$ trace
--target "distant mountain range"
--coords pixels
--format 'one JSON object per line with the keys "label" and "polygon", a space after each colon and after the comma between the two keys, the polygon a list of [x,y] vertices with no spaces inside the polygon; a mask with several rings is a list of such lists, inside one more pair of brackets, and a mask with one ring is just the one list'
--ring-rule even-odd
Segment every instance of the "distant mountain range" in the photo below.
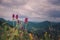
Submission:
{"label": "distant mountain range", "polygon": [[[57,30],[60,30],[60,23],[59,22],[55,22],[46,21],[42,22],[28,22],[27,28],[29,31],[32,30],[36,31],[39,30],[43,31],[44,29],[44,31],[48,30],[49,27],[52,27]],[[6,22],[8,26],[9,25],[13,27],[13,22],[12,21],[8,21],[2,18],[0,18],[0,26],[4,26],[2,24]],[[16,22],[14,22],[14,25],[16,25]],[[23,23],[23,25],[24,25],[24,24]]]}

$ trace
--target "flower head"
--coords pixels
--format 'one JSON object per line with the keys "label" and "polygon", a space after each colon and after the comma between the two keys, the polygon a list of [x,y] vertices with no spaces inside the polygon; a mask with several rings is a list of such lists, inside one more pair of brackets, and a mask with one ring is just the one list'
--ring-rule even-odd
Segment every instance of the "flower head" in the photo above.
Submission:
{"label": "flower head", "polygon": [[25,18],[25,23],[29,22],[28,21],[28,18]]}
{"label": "flower head", "polygon": [[18,15],[16,15],[16,19],[18,19]]}
{"label": "flower head", "polygon": [[13,14],[12,17],[13,18],[16,16]]}

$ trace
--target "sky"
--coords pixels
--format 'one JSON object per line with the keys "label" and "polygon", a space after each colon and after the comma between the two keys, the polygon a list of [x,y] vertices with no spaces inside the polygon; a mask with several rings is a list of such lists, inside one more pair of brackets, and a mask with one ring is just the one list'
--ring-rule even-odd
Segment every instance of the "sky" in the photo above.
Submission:
{"label": "sky", "polygon": [[12,20],[12,14],[18,15],[17,14],[19,15],[19,19],[24,21],[24,17],[25,19],[26,17],[30,20],[29,21],[39,22],[44,21],[49,21],[60,22],[60,0],[0,0],[0,18],[4,18],[8,20]]}

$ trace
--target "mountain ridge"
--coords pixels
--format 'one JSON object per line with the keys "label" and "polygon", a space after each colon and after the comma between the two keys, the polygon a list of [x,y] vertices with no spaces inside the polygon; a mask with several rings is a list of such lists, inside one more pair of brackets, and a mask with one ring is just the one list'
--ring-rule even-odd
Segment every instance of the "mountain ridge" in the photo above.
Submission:
{"label": "mountain ridge", "polygon": [[[28,25],[27,29],[32,29],[32,27],[35,28],[39,29],[37,28],[44,29],[51,27],[50,26],[54,27],[58,26],[59,27],[60,26],[60,22],[55,23],[57,22],[55,22],[45,21],[41,22],[28,22],[28,23],[27,27]],[[12,21],[8,21],[2,18],[0,18],[0,25],[4,22],[9,22],[7,24],[11,25],[12,26],[13,26],[13,22]],[[14,23],[16,26],[16,21]],[[24,24],[23,23],[23,25],[24,25]]]}

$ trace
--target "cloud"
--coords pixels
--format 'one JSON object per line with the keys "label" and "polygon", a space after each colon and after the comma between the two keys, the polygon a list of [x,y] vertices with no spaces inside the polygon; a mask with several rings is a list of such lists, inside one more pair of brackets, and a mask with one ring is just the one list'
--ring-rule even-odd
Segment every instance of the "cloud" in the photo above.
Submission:
{"label": "cloud", "polygon": [[55,5],[60,6],[60,0],[48,0],[49,3]]}
{"label": "cloud", "polygon": [[[13,19],[11,18],[12,14],[15,14],[15,15],[18,14],[19,15],[19,18],[23,19],[22,18],[28,17],[30,21],[38,21],[39,22],[39,21],[50,20],[53,21],[54,19],[52,19],[52,17],[54,17],[59,20],[60,16],[59,16],[60,15],[59,13],[60,13],[59,11],[60,11],[60,6],[57,6],[57,5],[52,5],[52,4],[50,4],[50,1],[47,0],[0,0],[0,17],[2,17],[10,20],[10,19]],[[58,13],[56,14],[56,13]],[[59,18],[58,17],[59,17]],[[51,19],[50,19],[51,18]]]}
{"label": "cloud", "polygon": [[2,0],[0,1],[0,5],[2,5],[8,7],[19,6],[21,6],[27,3],[27,0]]}
{"label": "cloud", "polygon": [[60,18],[60,10],[50,10],[49,12],[49,16],[52,17],[56,18]]}

